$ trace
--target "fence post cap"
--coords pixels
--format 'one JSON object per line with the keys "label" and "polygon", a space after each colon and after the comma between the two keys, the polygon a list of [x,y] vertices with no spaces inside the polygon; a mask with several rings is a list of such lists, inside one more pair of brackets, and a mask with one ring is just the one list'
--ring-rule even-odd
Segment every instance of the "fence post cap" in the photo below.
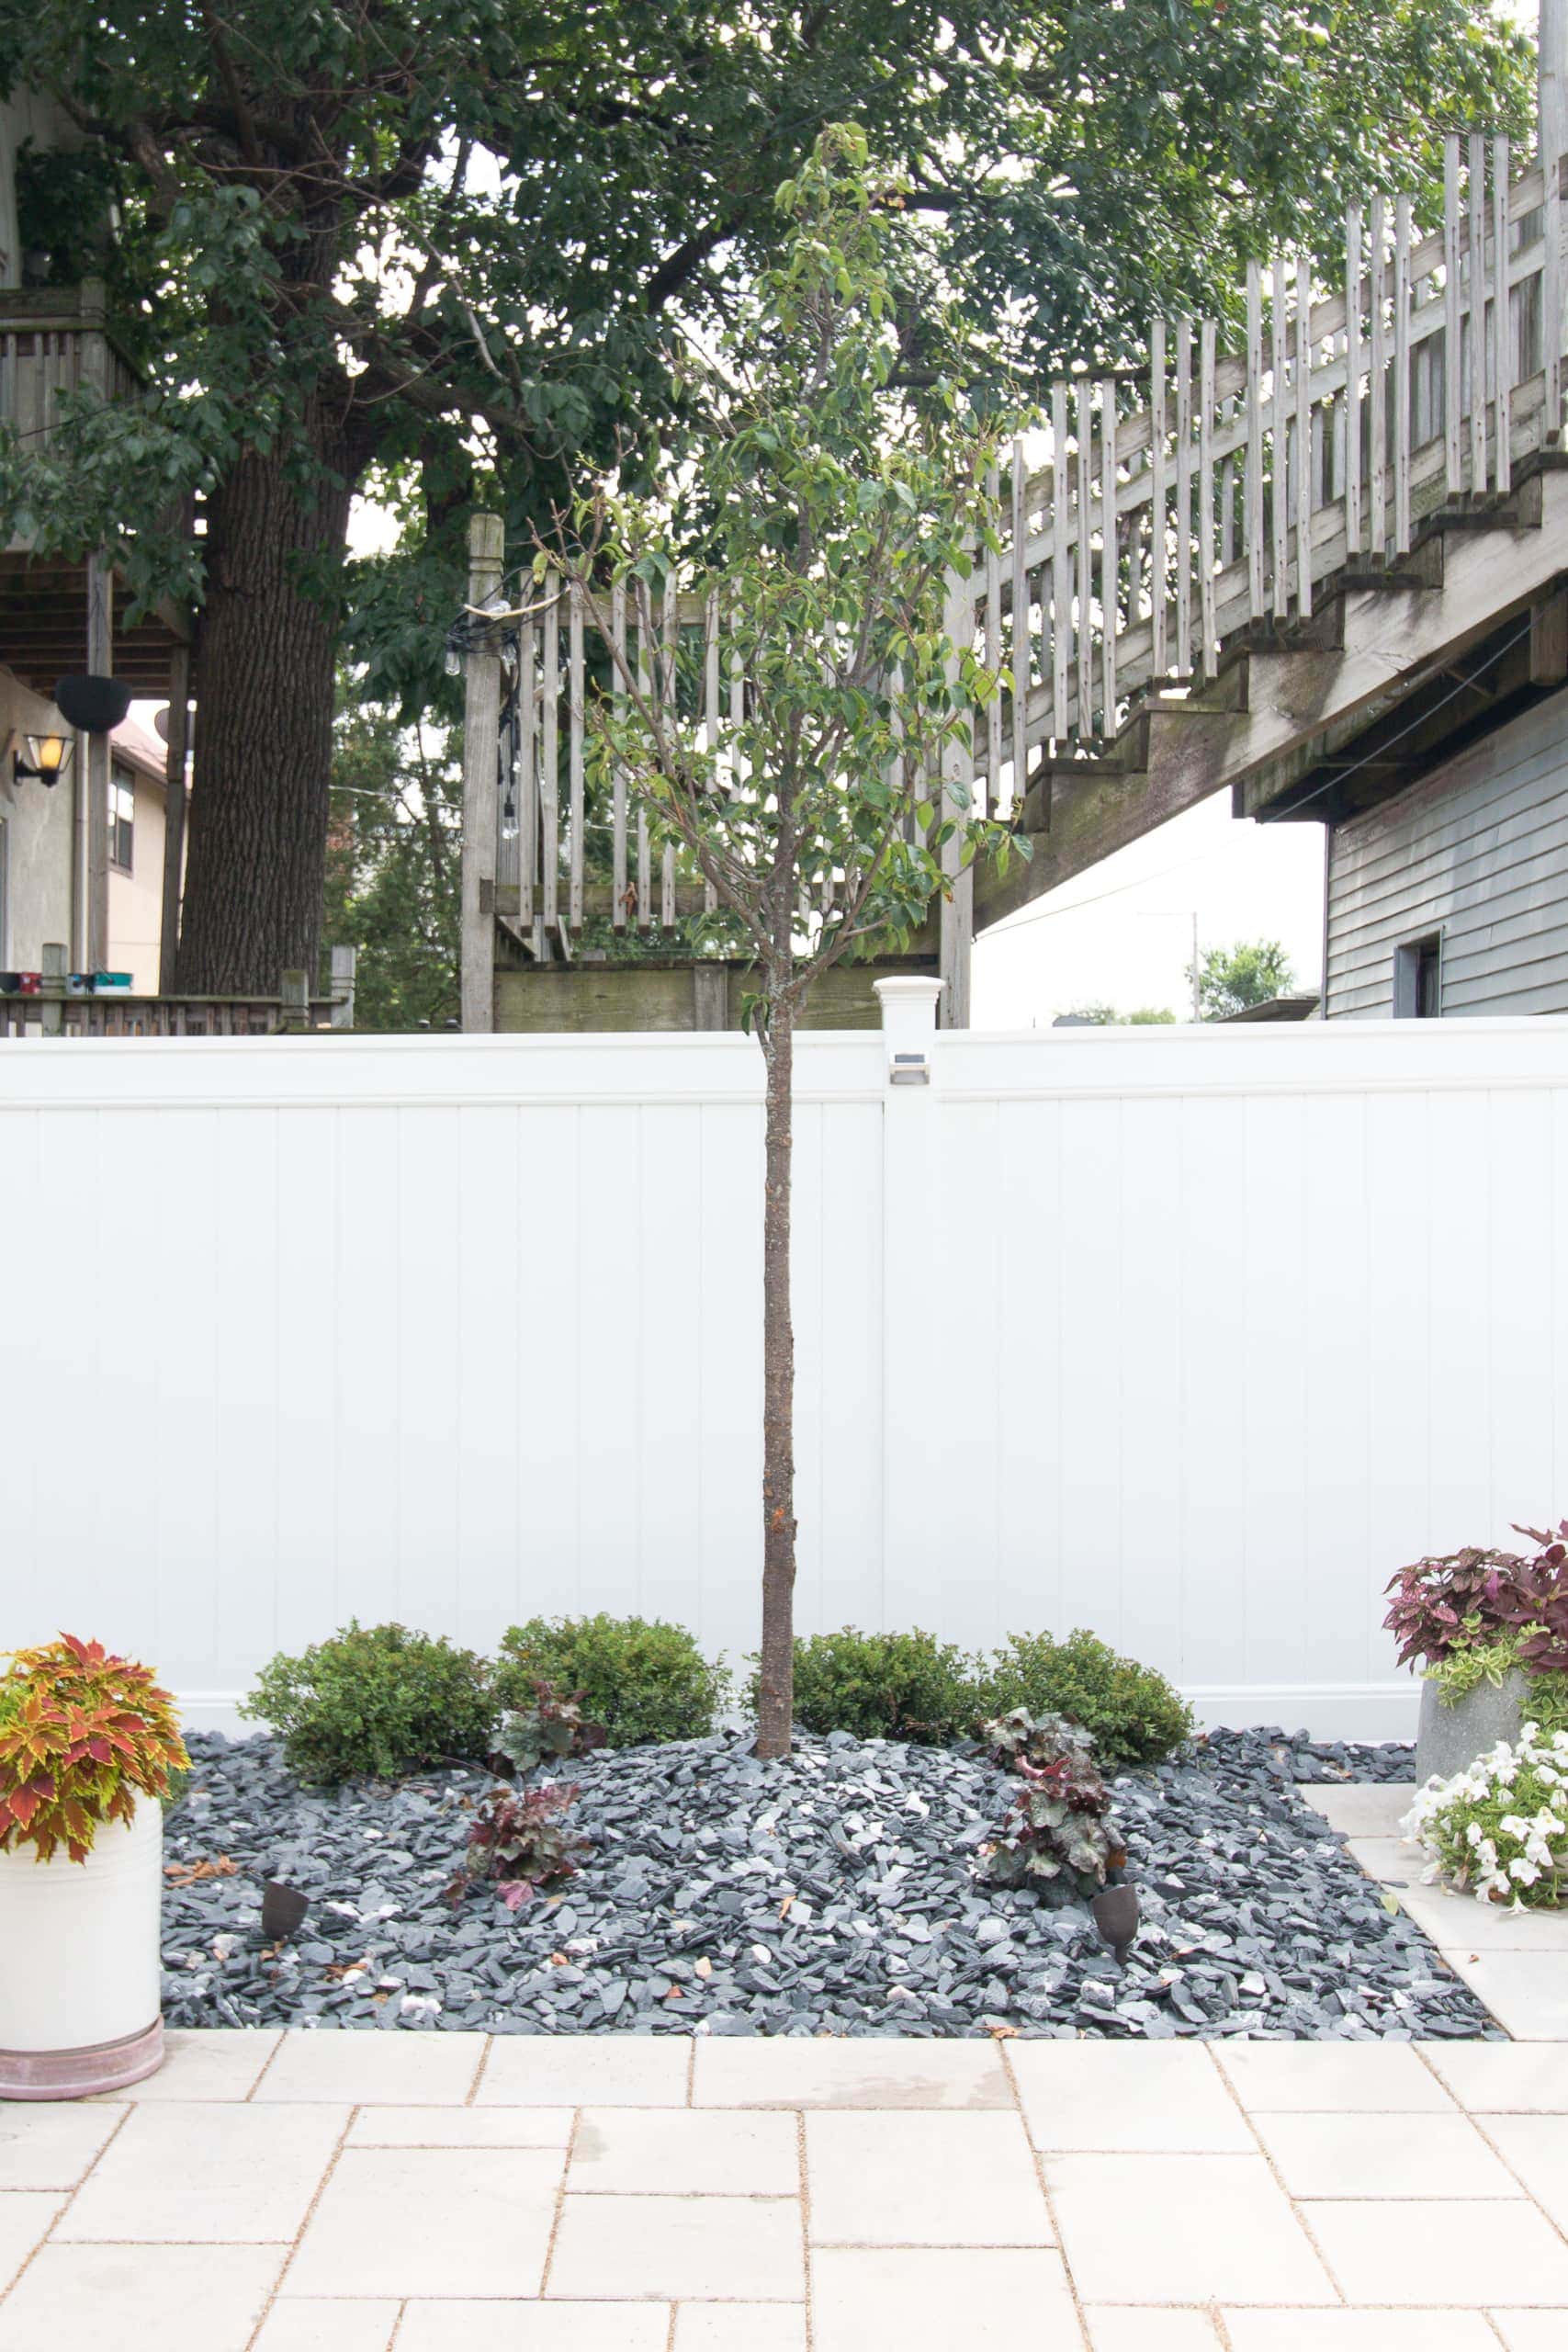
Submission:
{"label": "fence post cap", "polygon": [[900,975],[880,978],[872,983],[882,1010],[883,1026],[887,1026],[891,1018],[899,1019],[906,1027],[922,1026],[935,1029],[936,1010],[944,985],[938,976]]}

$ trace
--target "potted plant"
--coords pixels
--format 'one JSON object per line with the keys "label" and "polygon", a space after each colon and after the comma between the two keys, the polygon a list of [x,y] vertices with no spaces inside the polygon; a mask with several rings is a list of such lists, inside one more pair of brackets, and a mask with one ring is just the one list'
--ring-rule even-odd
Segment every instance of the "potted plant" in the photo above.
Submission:
{"label": "potted plant", "polygon": [[154,2072],[162,2058],[160,1927],[163,1803],[173,1775],[188,1765],[169,1694],[156,1686],[149,1669],[67,1635],[45,1646],[13,1654],[0,1675],[0,2098],[54,2099],[117,2090]]}
{"label": "potted plant", "polygon": [[1399,1571],[1386,1589],[1395,1596],[1383,1623],[1400,1638],[1399,1663],[1423,1662],[1424,1679],[1416,1753],[1417,1781],[1460,1773],[1499,1740],[1514,1741],[1528,1719],[1547,1727],[1568,1726],[1568,1521],[1553,1532],[1517,1527],[1538,1548],[1534,1556],[1470,1546],[1450,1555],[1428,1556]]}

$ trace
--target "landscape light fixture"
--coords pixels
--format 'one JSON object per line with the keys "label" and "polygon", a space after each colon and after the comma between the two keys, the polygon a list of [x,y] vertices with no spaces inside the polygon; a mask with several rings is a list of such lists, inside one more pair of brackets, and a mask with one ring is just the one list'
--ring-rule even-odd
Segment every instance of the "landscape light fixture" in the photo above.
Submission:
{"label": "landscape light fixture", "polygon": [[18,749],[13,757],[13,776],[17,783],[30,779],[39,781],[48,788],[58,783],[69,766],[72,746],[71,737],[62,735],[28,734],[24,738],[26,750]]}

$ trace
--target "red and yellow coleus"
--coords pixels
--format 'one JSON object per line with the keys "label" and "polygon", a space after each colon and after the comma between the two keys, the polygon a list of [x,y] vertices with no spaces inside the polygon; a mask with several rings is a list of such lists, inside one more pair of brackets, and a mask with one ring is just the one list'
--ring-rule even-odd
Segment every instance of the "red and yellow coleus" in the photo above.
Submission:
{"label": "red and yellow coleus", "polygon": [[131,1818],[138,1792],[157,1800],[166,1792],[172,1773],[189,1766],[168,1692],[154,1684],[151,1669],[107,1652],[102,1645],[62,1634],[56,1643],[13,1654],[0,1679],[0,1852],[29,1845],[47,1861],[62,1843],[73,1862],[85,1860],[101,1822]]}

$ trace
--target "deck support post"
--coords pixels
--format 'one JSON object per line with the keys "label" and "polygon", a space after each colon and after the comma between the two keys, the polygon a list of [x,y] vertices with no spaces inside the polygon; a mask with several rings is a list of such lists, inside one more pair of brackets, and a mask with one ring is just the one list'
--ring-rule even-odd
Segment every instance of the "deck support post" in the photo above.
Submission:
{"label": "deck support post", "polygon": [[[486,1034],[493,1029],[494,892],[496,867],[497,775],[501,672],[499,648],[488,639],[470,645],[466,657],[461,876],[460,1008],[464,1034]],[[501,516],[480,513],[470,517],[468,606],[480,610],[502,585],[504,525]]]}

